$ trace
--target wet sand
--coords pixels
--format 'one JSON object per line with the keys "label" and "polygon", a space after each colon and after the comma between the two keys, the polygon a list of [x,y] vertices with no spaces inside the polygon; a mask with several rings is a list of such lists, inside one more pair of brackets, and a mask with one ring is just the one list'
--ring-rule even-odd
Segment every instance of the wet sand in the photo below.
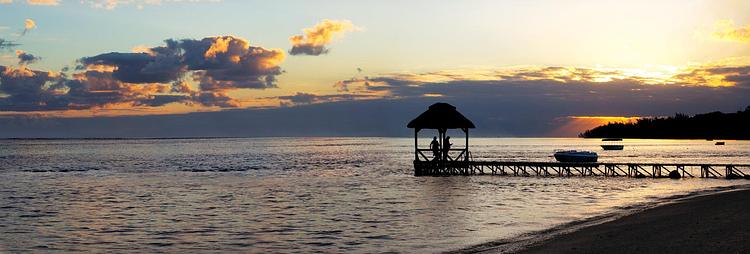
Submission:
{"label": "wet sand", "polygon": [[548,239],[540,236],[536,239],[527,239],[524,247],[510,243],[470,250],[463,252],[500,253],[750,253],[750,189],[744,188],[739,190],[726,191],[708,195],[704,195],[682,199],[606,222],[589,226],[583,225],[577,230],[565,233],[550,232]]}

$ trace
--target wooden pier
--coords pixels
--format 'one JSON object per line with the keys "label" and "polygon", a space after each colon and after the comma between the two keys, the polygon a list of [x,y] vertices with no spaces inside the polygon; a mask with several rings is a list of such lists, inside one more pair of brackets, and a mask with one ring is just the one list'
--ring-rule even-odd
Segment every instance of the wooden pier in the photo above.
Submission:
{"label": "wooden pier", "polygon": [[493,161],[432,161],[414,160],[415,176],[440,176],[463,175],[489,175],[512,176],[565,177],[584,176],[621,177],[648,178],[693,178],[697,177],[704,178],[750,179],[750,164],[725,164],[657,163],[612,163],[608,162],[596,163],[531,162]]}
{"label": "wooden pier", "polygon": [[[474,124],[459,112],[452,105],[445,103],[435,103],[424,112],[407,124],[408,128],[414,128],[414,176],[486,175],[556,177],[591,176],[614,177],[655,178],[705,178],[750,179],[750,164],[675,163],[618,163],[608,162],[586,163],[542,162],[499,161],[474,161],[469,150],[469,129],[476,128]],[[437,130],[437,135],[430,144],[430,149],[419,148],[419,131],[425,129],[432,129]],[[453,148],[446,131],[451,129],[459,129],[465,134],[464,147]]]}

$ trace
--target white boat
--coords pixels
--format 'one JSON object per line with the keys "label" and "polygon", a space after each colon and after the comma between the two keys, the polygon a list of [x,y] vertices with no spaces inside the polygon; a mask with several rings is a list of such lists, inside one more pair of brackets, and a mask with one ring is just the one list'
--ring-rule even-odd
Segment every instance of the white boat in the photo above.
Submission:
{"label": "white boat", "polygon": [[598,157],[597,153],[588,151],[566,150],[568,151],[556,151],[554,154],[555,159],[560,162],[597,162]]}

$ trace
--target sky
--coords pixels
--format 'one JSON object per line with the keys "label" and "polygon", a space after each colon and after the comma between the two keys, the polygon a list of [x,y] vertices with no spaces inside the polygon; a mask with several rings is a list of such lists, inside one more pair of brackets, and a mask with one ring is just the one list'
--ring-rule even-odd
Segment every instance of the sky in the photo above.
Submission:
{"label": "sky", "polygon": [[[488,136],[571,136],[602,123],[684,113],[743,110],[750,101],[750,1],[281,1],[189,0],[0,0],[0,137],[286,136],[347,135],[402,136],[410,133],[403,125],[435,102],[450,102],[478,124],[478,134]],[[69,133],[73,126],[81,132]]]}

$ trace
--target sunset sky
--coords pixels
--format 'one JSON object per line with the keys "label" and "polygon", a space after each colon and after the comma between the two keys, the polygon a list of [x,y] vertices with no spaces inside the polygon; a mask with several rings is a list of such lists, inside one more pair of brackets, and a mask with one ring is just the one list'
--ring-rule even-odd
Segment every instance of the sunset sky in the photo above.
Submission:
{"label": "sunset sky", "polygon": [[[570,136],[606,121],[630,121],[634,117],[740,110],[750,105],[750,1],[351,1],[121,0],[0,0],[0,129],[2,137],[165,136],[344,135],[401,135],[407,121],[436,101],[450,102],[476,122],[481,134],[492,136]],[[288,126],[291,118],[308,127],[282,128],[275,132],[263,128],[283,123]],[[129,121],[116,132],[100,130],[123,119]],[[210,118],[219,123],[181,127]],[[163,130],[143,129],[156,123],[167,127]],[[82,129],[80,134],[66,134],[71,126]],[[366,118],[381,116],[365,127]],[[244,128],[222,126],[231,123]]]}

